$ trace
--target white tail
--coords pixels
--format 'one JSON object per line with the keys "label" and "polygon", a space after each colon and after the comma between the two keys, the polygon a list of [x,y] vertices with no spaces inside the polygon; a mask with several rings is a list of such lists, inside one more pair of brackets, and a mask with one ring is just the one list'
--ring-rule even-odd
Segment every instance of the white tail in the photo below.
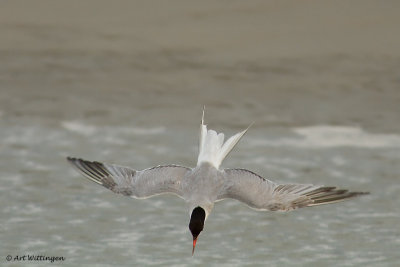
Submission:
{"label": "white tail", "polygon": [[218,169],[224,159],[234,147],[245,133],[246,133],[250,126],[245,130],[231,137],[224,143],[224,133],[218,133],[213,130],[207,130],[207,127],[204,123],[204,107],[200,128],[199,149],[199,153],[197,165],[198,166],[203,162],[207,162],[211,164]]}

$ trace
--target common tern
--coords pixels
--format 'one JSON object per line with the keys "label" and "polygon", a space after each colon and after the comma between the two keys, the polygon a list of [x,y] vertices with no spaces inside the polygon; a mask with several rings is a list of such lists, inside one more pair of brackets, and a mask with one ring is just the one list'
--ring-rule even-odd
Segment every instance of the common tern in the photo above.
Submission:
{"label": "common tern", "polygon": [[192,255],[193,255],[199,234],[203,231],[204,225],[216,202],[228,198],[236,199],[257,210],[272,211],[289,211],[299,208],[308,207],[337,202],[357,196],[367,194],[369,192],[352,192],[332,186],[321,186],[309,184],[279,184],[269,180],[249,170],[237,168],[231,169],[221,169],[220,164],[243,136],[249,128],[234,135],[224,142],[224,134],[208,129],[204,122],[204,108],[200,128],[199,153],[196,167],[192,168],[176,165],[162,165],[142,170],[135,170],[131,168],[112,164],[107,164],[95,161],[89,161],[78,158],[68,157],[68,161],[83,175],[94,182],[116,193],[138,199],[142,199],[165,193],[174,194],[185,200],[188,206],[190,219],[189,228],[193,237]]}

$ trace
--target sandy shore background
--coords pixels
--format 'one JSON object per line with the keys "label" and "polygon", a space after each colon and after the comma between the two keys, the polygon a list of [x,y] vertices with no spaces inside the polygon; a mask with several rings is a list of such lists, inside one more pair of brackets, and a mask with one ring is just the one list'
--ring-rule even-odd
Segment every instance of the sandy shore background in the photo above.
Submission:
{"label": "sandy shore background", "polygon": [[[373,131],[399,132],[400,128],[398,121],[400,97],[399,84],[400,62],[400,36],[397,31],[400,24],[399,1],[364,1],[324,1],[112,1],[2,1],[0,11],[1,40],[0,45],[1,77],[0,104],[5,116],[30,116],[55,119],[76,117],[85,114],[92,116],[129,119],[133,115],[140,120],[167,120],[173,123],[186,123],[195,117],[204,103],[209,107],[225,107],[226,113],[214,116],[222,116],[230,121],[243,116],[266,124],[278,117],[279,123],[298,124],[326,123],[359,125]],[[143,111],[150,106],[158,115],[139,117],[135,113],[136,108]],[[96,108],[85,105],[87,101],[96,102]],[[170,112],[182,114],[172,117]],[[158,117],[161,112],[165,117]]]}

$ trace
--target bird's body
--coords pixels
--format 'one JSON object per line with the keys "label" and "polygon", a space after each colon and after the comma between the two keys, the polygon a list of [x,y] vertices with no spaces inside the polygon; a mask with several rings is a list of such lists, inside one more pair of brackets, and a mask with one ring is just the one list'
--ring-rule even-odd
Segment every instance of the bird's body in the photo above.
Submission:
{"label": "bird's body", "polygon": [[211,211],[213,207],[218,195],[220,191],[223,187],[223,181],[221,178],[221,171],[217,170],[214,166],[206,162],[205,162],[200,165],[189,171],[184,178],[182,182],[183,199],[187,202],[190,211],[197,207],[202,207],[205,211],[207,218]]}
{"label": "bird's body", "polygon": [[344,200],[358,195],[367,194],[363,192],[352,192],[334,187],[317,186],[309,184],[277,184],[262,177],[246,169],[221,169],[220,164],[245,133],[247,129],[231,137],[224,144],[224,134],[208,130],[202,118],[200,130],[199,153],[196,168],[191,168],[175,165],[158,166],[139,171],[126,167],[68,157],[68,161],[80,171],[87,178],[117,193],[135,198],[147,198],[155,195],[167,193],[174,194],[186,200],[190,216],[189,228],[193,236],[193,253],[198,236],[203,229],[205,221],[212,210],[215,202],[228,198],[236,199],[245,203],[252,208],[260,210],[279,211],[287,211],[303,207],[332,203]]}

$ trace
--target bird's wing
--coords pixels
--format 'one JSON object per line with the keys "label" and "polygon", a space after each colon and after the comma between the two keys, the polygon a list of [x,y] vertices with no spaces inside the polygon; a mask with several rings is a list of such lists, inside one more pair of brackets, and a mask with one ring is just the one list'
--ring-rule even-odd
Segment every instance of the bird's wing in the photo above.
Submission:
{"label": "bird's wing", "polygon": [[75,167],[87,178],[107,188],[116,193],[137,198],[147,198],[157,194],[172,193],[181,196],[180,185],[181,181],[184,176],[190,169],[182,166],[172,165],[158,166],[140,171],[129,168],[116,165],[106,164],[94,161],[92,162],[81,159],[68,157],[68,161]]}
{"label": "bird's wing", "polygon": [[287,211],[299,208],[319,205],[337,202],[353,197],[368,193],[362,192],[352,192],[334,187],[317,186],[309,184],[277,184],[262,177],[248,170],[242,169],[225,169],[222,175],[224,175],[224,185],[218,197],[218,201],[227,198],[232,198],[245,203],[250,207],[261,210],[280,211]]}

